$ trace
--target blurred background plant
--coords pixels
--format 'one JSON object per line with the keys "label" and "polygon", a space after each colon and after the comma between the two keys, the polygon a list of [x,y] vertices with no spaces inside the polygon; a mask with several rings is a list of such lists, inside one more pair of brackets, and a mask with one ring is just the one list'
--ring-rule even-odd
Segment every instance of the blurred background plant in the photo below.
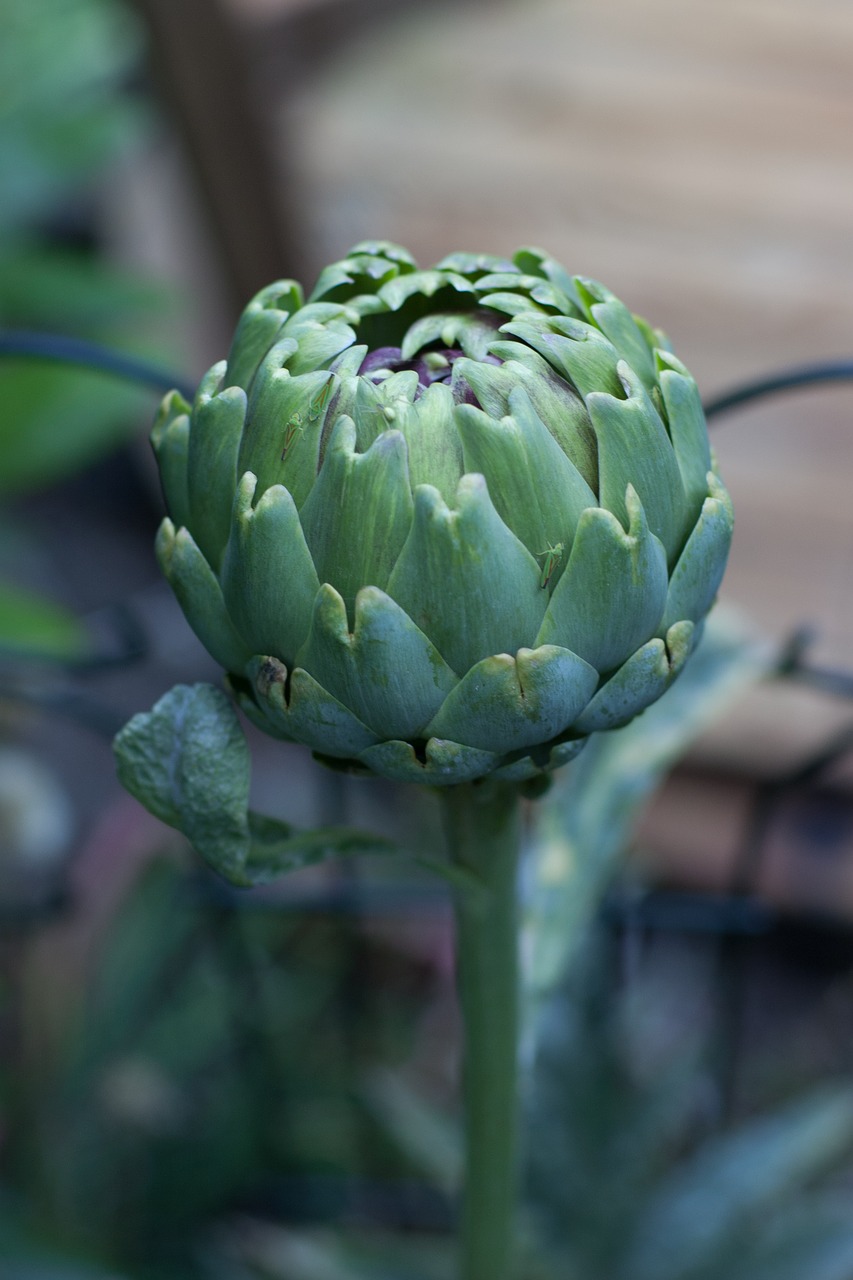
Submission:
{"label": "blurred background plant", "polygon": [[[115,349],[162,354],[156,332],[173,300],[166,288],[106,263],[96,233],[97,184],[117,157],[139,149],[150,127],[153,107],[132,84],[140,69],[142,37],[130,11],[107,0],[52,0],[49,10],[17,0],[3,0],[0,83],[0,327],[108,341]],[[42,361],[6,359],[0,360],[0,497],[8,501],[61,480],[137,434],[151,399],[125,381]],[[0,585],[0,650],[64,659],[85,657],[89,640],[79,620],[36,594],[28,584],[26,534],[19,511],[5,512],[0,527],[0,562],[6,571]]]}
{"label": "blurred background plant", "polygon": [[[107,743],[113,728],[175,680],[211,673],[160,583],[150,549],[157,502],[137,446],[151,411],[151,393],[98,374],[4,357],[0,378],[0,1276],[20,1280],[448,1280],[457,1177],[455,1021],[447,896],[419,873],[383,864],[306,871],[276,889],[230,894],[200,871],[188,848],[118,794]],[[0,327],[87,337],[193,375],[219,355],[235,309],[267,275],[310,272],[367,233],[396,235],[428,261],[470,240],[501,252],[537,238],[574,267],[600,274],[676,334],[689,364],[711,384],[824,354],[849,317],[837,262],[848,246],[848,200],[828,122],[848,120],[850,28],[839,6],[739,4],[736,14],[664,0],[622,6],[618,40],[606,10],[586,0],[451,6],[454,37],[417,6],[334,0],[119,4],[119,0],[0,1]],[[849,1188],[853,1154],[851,1010],[849,708],[838,687],[809,701],[803,680],[767,678],[779,665],[798,673],[798,647],[781,650],[793,622],[813,612],[830,621],[822,657],[840,667],[849,651],[848,403],[834,391],[804,425],[799,405],[758,409],[750,431],[718,438],[742,522],[732,581],[775,640],[766,648],[717,619],[695,664],[657,709],[592,745],[532,814],[526,863],[527,1280],[849,1280],[853,1273]],[[300,753],[254,743],[257,802],[300,823],[341,818],[402,839],[414,821],[423,850],[439,839],[434,814],[391,787],[321,778]],[[807,529],[785,514],[809,509]]]}
{"label": "blurred background plant", "polygon": [[34,509],[40,494],[75,476],[138,435],[153,398],[129,381],[46,359],[34,360],[17,357],[13,336],[51,335],[108,342],[114,350],[162,357],[164,318],[176,309],[172,290],[107,261],[97,213],[101,190],[119,158],[138,155],[151,131],[154,107],[137,85],[143,48],[142,32],[131,11],[108,0],[56,0],[47,9],[13,0],[3,0],[0,54],[0,463],[0,791],[3,896],[10,910],[55,899],[73,831],[73,807],[50,763],[28,751],[16,732],[35,704],[87,717],[86,704],[60,683],[63,670],[95,668],[137,648],[138,636],[123,612],[87,619],[56,565],[54,550]]}
{"label": "blurred background plant", "polygon": [[[297,875],[297,890],[230,891],[198,869],[189,850],[163,850],[145,859],[91,956],[86,1001],[59,1044],[45,1045],[42,1022],[57,942],[26,956],[17,1056],[6,1061],[1,1239],[16,1278],[112,1276],[169,1280],[338,1280],[402,1276],[439,1280],[452,1273],[453,1194],[458,1176],[450,967],[435,942],[447,928],[447,902],[429,881],[370,864],[338,881],[337,892]],[[696,1000],[689,921],[681,941],[683,978],[673,984],[670,958],[634,953],[615,897],[602,917],[638,810],[698,732],[773,668],[774,654],[723,617],[715,620],[694,662],[668,696],[631,726],[596,739],[581,770],[565,775],[532,811],[526,865],[527,1254],[525,1280],[610,1277],[621,1280],[846,1279],[853,1263],[853,1223],[845,1205],[853,1140],[853,1090],[839,1068],[833,1084],[806,1070],[779,1081],[757,1114],[727,1118],[716,1014],[684,1018],[679,1002]],[[422,942],[403,941],[413,920]]]}

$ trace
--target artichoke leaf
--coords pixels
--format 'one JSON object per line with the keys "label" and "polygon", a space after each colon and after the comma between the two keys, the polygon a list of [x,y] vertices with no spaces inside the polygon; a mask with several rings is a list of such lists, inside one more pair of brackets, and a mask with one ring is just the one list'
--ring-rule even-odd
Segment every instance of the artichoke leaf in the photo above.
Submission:
{"label": "artichoke leaf", "polygon": [[733,512],[730,498],[721,481],[710,471],[707,478],[710,492],[704,503],[698,520],[672,573],[661,627],[664,631],[681,618],[699,622],[711,607],[723,576],[731,543],[733,524]]}
{"label": "artichoke leaf", "polygon": [[189,405],[177,391],[172,391],[162,401],[151,434],[151,439],[158,465],[165,502],[177,526],[186,525],[190,517],[188,489],[188,465],[190,428]]}
{"label": "artichoke leaf", "polygon": [[[541,309],[522,294],[508,290],[498,290],[483,295],[480,300],[480,305],[494,311],[500,312],[511,317],[521,314],[526,316]],[[543,309],[542,314],[546,315]]]}
{"label": "artichoke leaf", "polygon": [[[286,360],[287,366],[293,377],[321,369],[355,344],[356,332],[349,324],[338,321],[333,321],[326,324],[314,323],[306,326],[305,331],[298,334],[298,350]],[[289,329],[286,323],[282,333],[290,337],[296,336]]]}
{"label": "artichoke leaf", "polygon": [[316,301],[307,303],[299,311],[290,316],[284,327],[282,336],[293,339],[299,345],[305,336],[316,330],[318,326],[345,325],[357,321],[357,316],[348,303]]}
{"label": "artichoke leaf", "polygon": [[470,358],[480,360],[485,357],[498,331],[498,319],[481,310],[471,312],[447,312],[431,313],[411,325],[403,339],[401,351],[403,360],[409,360],[430,343],[439,341],[446,348],[460,348]]}
{"label": "artichoke leaf", "polygon": [[412,782],[437,786],[454,785],[475,779],[490,772],[501,758],[494,753],[454,742],[431,738],[426,743],[421,757],[409,742],[393,740],[379,743],[362,751],[358,758],[372,770],[395,781]]}
{"label": "artichoke leaf", "polygon": [[486,273],[503,272],[511,272],[514,264],[506,259],[487,253],[474,253],[461,251],[451,253],[443,258],[436,266],[436,270],[449,271],[462,276],[470,277],[477,281]]}
{"label": "artichoke leaf", "polygon": [[[340,390],[345,386],[349,390],[348,384],[356,378],[368,350],[367,344],[360,344],[349,347],[329,364],[329,371],[338,375],[343,385]],[[338,411],[351,413],[350,408],[343,408]],[[350,397],[354,397],[354,389],[349,392]]]}
{"label": "artichoke leaf", "polygon": [[516,651],[531,641],[541,623],[548,597],[539,587],[540,568],[535,559],[502,521],[490,499],[484,478],[478,473],[462,477],[456,494],[457,509],[449,509],[434,486],[422,485],[415,490],[415,511],[411,531],[388,582],[387,592],[432,641],[452,670],[462,673],[486,656]]}
{"label": "artichoke leaf", "polygon": [[254,656],[248,666],[248,673],[253,682],[260,704],[283,736],[308,746],[331,757],[342,758],[354,757],[377,741],[377,736],[305,670],[297,667],[289,674],[286,666],[272,656]]}
{"label": "artichoke leaf", "polygon": [[589,394],[586,403],[598,442],[599,482],[600,505],[613,512],[627,528],[626,486],[631,485],[642,502],[650,528],[664,545],[670,564],[674,563],[683,545],[685,502],[679,469],[667,430],[640,380],[623,360],[618,367],[627,398],[618,398],[597,390]]}
{"label": "artichoke leaf", "polygon": [[563,315],[572,310],[572,306],[566,294],[560,289],[550,283],[539,283],[530,290],[530,297],[532,302],[541,306],[546,307],[551,311]]}
{"label": "artichoke leaf", "polygon": [[213,571],[186,528],[176,529],[168,517],[163,520],[157,535],[156,551],[159,562],[191,627],[202,644],[220,665],[231,671],[241,671],[251,655],[251,650],[237,630],[227,610],[220,585]]}
{"label": "artichoke leaf", "polygon": [[549,772],[570,762],[576,758],[587,744],[589,738],[585,737],[573,738],[553,745],[549,750],[547,768]]}
{"label": "artichoke leaf", "polygon": [[586,312],[586,318],[600,330],[639,377],[650,394],[658,382],[654,355],[644,333],[627,307],[607,289],[596,281],[575,276],[575,283]]}
{"label": "artichoke leaf", "polygon": [[707,473],[713,468],[704,413],[696,383],[683,364],[669,353],[659,350],[656,354],[661,392],[668,419],[668,427],[681,477],[685,496],[685,540],[697,519],[708,491]]}
{"label": "artichoke leaf", "polygon": [[352,416],[356,426],[356,448],[364,453],[384,431],[393,428],[398,429],[400,425],[398,420],[414,402],[418,387],[418,376],[415,370],[403,370],[392,373],[377,384],[368,377],[357,378]]}
{"label": "artichoke leaf", "polygon": [[400,265],[384,257],[368,254],[350,254],[346,259],[323,267],[308,301],[347,301],[351,298],[381,285],[400,274]]}
{"label": "artichoke leaf", "polygon": [[235,711],[226,694],[209,684],[177,685],[148,712],[135,715],[116,737],[114,745],[119,779],[129,792],[160,820],[184,833],[208,864],[227,879],[243,884],[242,870],[249,852],[250,838],[247,813],[250,773],[249,751]]}
{"label": "artichoke leaf", "polygon": [[356,429],[352,419],[341,417],[334,428],[320,473],[301,511],[301,521],[320,581],[329,583],[341,593],[350,609],[361,586],[372,585],[384,589],[411,528],[413,504],[408,474],[406,440],[399,431],[384,431],[365,453],[356,453]]}
{"label": "artichoke leaf", "polygon": [[376,587],[365,587],[356,595],[354,631],[349,630],[345,602],[332,586],[324,584],[317,595],[309,636],[297,656],[296,665],[306,670],[326,689],[382,739],[404,739],[425,736],[423,729],[459,681],[431,642],[391,598]]}
{"label": "artichoke leaf", "polygon": [[526,782],[536,778],[547,779],[551,772],[574,759],[586,745],[588,740],[587,736],[579,736],[548,744],[532,753],[510,761],[494,770],[491,776],[497,779],[510,782]]}
{"label": "artichoke leaf", "polygon": [[364,255],[372,257],[380,257],[396,265],[400,274],[407,274],[417,270],[417,263],[411,254],[403,247],[391,241],[379,239],[368,239],[357,244],[351,249],[347,257],[351,259]]}
{"label": "artichoke leaf", "polygon": [[[555,285],[567,299],[578,317],[582,316],[583,308],[576,281],[563,266],[543,250],[533,247],[524,247],[513,254],[513,262],[519,271],[546,279]],[[569,309],[565,314],[572,314]]]}
{"label": "artichoke leaf", "polygon": [[611,512],[595,507],[582,514],[566,568],[551,599],[535,644],[554,644],[571,650],[602,672],[614,670],[656,633],[666,603],[667,573],[665,553],[659,540],[650,532],[641,501],[629,485],[626,502],[630,517],[628,534]]}
{"label": "artichoke leaf", "polygon": [[517,386],[509,395],[511,415],[498,421],[472,406],[459,406],[456,413],[463,445],[465,470],[484,474],[492,502],[506,524],[536,558],[541,558],[549,548],[562,547],[550,580],[553,589],[560,575],[582,511],[598,505],[597,497],[536,413],[525,389]]}
{"label": "artichoke leaf", "polygon": [[617,368],[620,357],[614,346],[595,326],[566,317],[543,317],[541,323],[538,317],[528,316],[505,323],[500,330],[525,341],[536,350],[585,397],[593,390],[604,391],[622,399],[624,392]]}
{"label": "artichoke leaf", "polygon": [[425,299],[433,298],[439,291],[452,290],[459,294],[475,295],[474,286],[463,276],[451,271],[431,270],[417,270],[389,281],[378,290],[378,296],[391,311],[400,311],[413,296],[418,295]]}
{"label": "artichoke leaf", "polygon": [[290,352],[290,342],[286,340],[272,348],[257,372],[249,399],[246,425],[238,458],[237,475],[241,476],[250,471],[257,476],[260,493],[275,484],[285,484],[299,509],[310,492],[316,477],[326,414],[333,397],[336,377],[324,369],[294,376],[283,365]]}
{"label": "artichoke leaf", "polygon": [[253,507],[257,486],[256,477],[249,471],[240,481],[234,503],[230,538],[224,555],[220,580],[228,612],[253,653],[270,653],[290,666],[309,629],[314,601],[320,585],[293,499],[283,486],[275,485],[265,491]]}
{"label": "artichoke leaf", "polygon": [[270,349],[280,337],[282,328],[289,316],[301,307],[303,301],[301,287],[293,280],[281,280],[267,287],[257,294],[243,311],[237,326],[228,357],[224,381],[226,386],[240,386],[248,393],[257,368]]}
{"label": "artichoke leaf", "polygon": [[682,668],[691,650],[694,627],[693,622],[683,621],[670,628],[665,641],[654,638],[629,657],[598,691],[576,722],[575,729],[585,734],[619,727],[626,724],[661,695]]}
{"label": "artichoke leaf", "polygon": [[195,408],[204,403],[209,399],[219,393],[226,386],[225,379],[228,363],[222,359],[209,368],[203,376],[196,391],[192,407]]}
{"label": "artichoke leaf", "polygon": [[460,480],[465,470],[463,450],[458,427],[457,411],[450,387],[434,382],[414,403],[397,401],[393,426],[402,432],[407,443],[409,476],[412,489],[422,483],[431,483],[448,503],[453,500]]}
{"label": "artichoke leaf", "polygon": [[598,683],[598,671],[574,653],[555,646],[543,646],[534,650],[521,648],[515,657],[502,653],[486,658],[470,669],[448,697],[426,730],[425,735],[450,739],[471,746],[504,754],[533,746],[551,739],[567,729],[587,704]]}
{"label": "artichoke leaf", "polygon": [[192,413],[188,454],[188,493],[190,516],[188,524],[193,530],[197,544],[214,570],[218,570],[229,533],[230,511],[237,479],[237,460],[246,416],[247,398],[241,387],[232,386],[197,404]]}
{"label": "artichoke leaf", "polygon": [[533,759],[532,755],[526,755],[498,767],[489,775],[492,779],[515,783],[523,783],[528,782],[535,778],[543,778],[545,774],[545,769]]}
{"label": "artichoke leaf", "polygon": [[488,305],[486,300],[490,294],[511,291],[520,296],[529,307],[533,303],[533,309],[546,308],[552,313],[562,313],[571,308],[569,301],[562,291],[540,277],[509,272],[496,272],[480,277],[476,282],[477,291],[481,293],[481,305]]}
{"label": "artichoke leaf", "polygon": [[156,816],[185,835],[209,866],[231,883],[243,887],[266,884],[285,873],[333,858],[397,853],[402,852],[388,839],[345,827],[323,827],[307,831],[296,831],[290,824],[249,811],[250,758],[248,748],[233,707],[223,692],[208,684],[175,686],[150,712],[135,716],[118,735],[114,743],[119,778],[128,791]]}
{"label": "artichoke leaf", "polygon": [[537,415],[554,437],[558,444],[593,490],[598,492],[598,465],[596,440],[584,402],[538,353],[518,342],[493,342],[490,350],[505,363],[498,365],[474,362],[462,357],[454,363],[454,377],[463,379],[473,390],[481,407],[493,418],[499,419],[511,413],[510,395],[518,387],[524,387]]}
{"label": "artichoke leaf", "polygon": [[254,695],[254,686],[249,686],[243,678],[233,679],[226,675],[224,683],[244,715],[254,726],[267,735],[283,741],[297,743],[297,739],[291,730],[287,721],[278,716],[276,712]]}

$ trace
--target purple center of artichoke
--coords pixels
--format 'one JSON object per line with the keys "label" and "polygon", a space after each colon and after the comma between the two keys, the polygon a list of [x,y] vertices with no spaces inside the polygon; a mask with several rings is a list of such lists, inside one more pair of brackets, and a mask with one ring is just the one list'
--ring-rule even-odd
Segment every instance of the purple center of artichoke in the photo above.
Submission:
{"label": "purple center of artichoke", "polygon": [[[461,348],[443,348],[421,352],[411,359],[403,359],[401,347],[382,346],[368,352],[359,369],[359,375],[368,377],[374,384],[379,385],[394,373],[414,370],[419,378],[414,400],[418,400],[433,383],[439,382],[450,386],[457,403],[471,404],[480,407],[474,392],[465,380],[458,375],[454,376],[454,362],[465,354]],[[488,354],[483,357],[484,362],[497,365],[503,363],[496,357]]]}

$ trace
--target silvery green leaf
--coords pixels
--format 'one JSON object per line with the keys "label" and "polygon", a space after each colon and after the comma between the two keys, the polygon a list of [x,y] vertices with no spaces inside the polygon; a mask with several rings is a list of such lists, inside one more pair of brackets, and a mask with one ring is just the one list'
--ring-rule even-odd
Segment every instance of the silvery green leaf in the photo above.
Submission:
{"label": "silvery green leaf", "polygon": [[[501,520],[492,503],[482,475],[465,475],[458,486],[455,509],[449,508],[435,488],[423,484],[415,492],[414,516],[410,533],[389,580],[387,592],[431,639],[443,658],[458,675],[483,658],[499,653],[514,653],[530,641],[539,628],[547,600],[540,588],[540,570],[535,559]],[[454,592],[447,591],[450,580],[455,584]]]}
{"label": "silvery green leaf", "polygon": [[319,682],[340,701],[351,708],[367,726],[384,739],[424,737],[424,729],[458,681],[433,644],[392,599],[376,587],[363,587],[356,597],[353,628],[350,632],[345,604],[340,594],[325,583],[317,596],[307,640],[297,656],[297,664],[313,672]]}
{"label": "silvery green leaf", "polygon": [[649,529],[641,501],[630,488],[627,496],[628,532],[611,512],[599,507],[588,508],[581,514],[566,565],[548,605],[535,643],[559,645],[576,653],[604,674],[614,670],[656,633],[666,601],[667,582],[666,561],[662,545]]}
{"label": "silvery green leaf", "polygon": [[156,551],[160,565],[180,604],[190,625],[204,646],[227,671],[240,671],[251,655],[251,649],[236,629],[228,613],[218,579],[186,528],[176,529],[167,516],[161,524],[156,543]]}
{"label": "silvery green leaf", "polygon": [[257,479],[248,472],[238,486],[232,517],[230,538],[226,548],[220,576],[222,591],[228,612],[252,653],[271,654],[290,665],[308,633],[314,601],[320,584],[291,495],[282,485],[272,486],[255,502]]}
{"label": "silvery green leaf", "polygon": [[385,588],[411,528],[413,504],[409,478],[405,438],[399,431],[385,430],[364,453],[357,452],[355,426],[350,418],[340,418],[333,432],[318,477],[300,513],[303,531],[320,581],[334,586],[352,608],[358,590],[365,585]]}
{"label": "silvery green leaf", "polygon": [[208,684],[178,685],[161,699],[150,712],[135,715],[117,736],[114,743],[119,778],[126,789],[158,818],[184,833],[205,860],[224,877],[240,882],[251,842],[247,814],[250,767],[248,748],[232,703],[223,692]]}
{"label": "silvery green leaf", "polygon": [[248,811],[250,768],[249,751],[233,705],[223,692],[208,684],[177,685],[148,712],[135,715],[117,736],[114,745],[118,775],[124,787],[160,820],[182,832],[212,869],[239,887],[266,883],[285,873],[334,858],[400,852],[392,842],[345,826],[296,831],[289,824]]}
{"label": "silvery green leaf", "polygon": [[736,698],[773,668],[773,651],[744,634],[742,627],[718,609],[709,621],[700,644],[680,676],[662,698],[626,727],[594,736],[568,772],[560,777],[536,809],[529,856],[525,931],[526,981],[531,1014],[566,971],[610,882],[641,808],[668,770],[696,736]]}
{"label": "silvery green leaf", "polygon": [[726,1270],[743,1246],[736,1235],[748,1232],[783,1197],[806,1186],[815,1177],[836,1165],[853,1148],[853,1091],[848,1087],[828,1087],[789,1105],[786,1109],[705,1141],[691,1160],[680,1161],[654,1194],[633,1241],[628,1243],[625,1266],[617,1280],[678,1280],[691,1275],[704,1276],[721,1264]]}
{"label": "silvery green leaf", "polygon": [[759,1230],[750,1230],[748,1243],[739,1236],[731,1251],[732,1257],[727,1266],[726,1280],[848,1280],[853,1272],[853,1226],[850,1221],[849,1206],[843,1197],[817,1193],[809,1195],[798,1194],[795,1204],[785,1199],[776,1211],[766,1215]]}
{"label": "silvery green leaf", "polygon": [[240,387],[248,392],[258,365],[280,336],[282,327],[291,314],[302,306],[303,298],[300,286],[293,280],[280,280],[262,289],[245,308],[237,325],[228,359],[224,382],[225,387]]}
{"label": "silvery green leaf", "polygon": [[217,571],[229,533],[231,505],[237,481],[237,461],[246,415],[247,401],[245,392],[240,387],[229,387],[195,405],[191,416],[187,463],[187,479],[189,510],[188,527],[192,527],[198,546],[211,566]]}
{"label": "silvery green leaf", "polygon": [[189,415],[191,407],[177,391],[172,391],[163,400],[157,414],[151,433],[151,440],[159,468],[161,483],[168,510],[177,528],[183,526],[189,521],[188,466],[190,423]]}

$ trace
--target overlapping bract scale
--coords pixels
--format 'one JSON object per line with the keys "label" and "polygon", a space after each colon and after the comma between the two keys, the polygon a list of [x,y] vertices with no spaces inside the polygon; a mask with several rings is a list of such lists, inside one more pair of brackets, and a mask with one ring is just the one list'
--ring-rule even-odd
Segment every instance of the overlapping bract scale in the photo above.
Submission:
{"label": "overlapping bract scale", "polygon": [[589,734],[624,724],[663,693],[685,663],[719,587],[731,539],[732,505],[714,469],[696,384],[663,338],[599,283],[570,274],[543,251],[523,248],[510,260],[487,254],[453,253],[429,271],[391,242],[369,240],[323,270],[308,300],[294,281],[276,282],[253,298],[240,319],[228,358],[205,375],[192,407],[174,392],[164,403],[152,433],[169,514],[158,537],[159,558],[193,629],[228,674],[229,685],[248,717],[272,734],[307,746],[330,762],[403,780],[450,786],[489,774],[520,783],[576,756]]}

